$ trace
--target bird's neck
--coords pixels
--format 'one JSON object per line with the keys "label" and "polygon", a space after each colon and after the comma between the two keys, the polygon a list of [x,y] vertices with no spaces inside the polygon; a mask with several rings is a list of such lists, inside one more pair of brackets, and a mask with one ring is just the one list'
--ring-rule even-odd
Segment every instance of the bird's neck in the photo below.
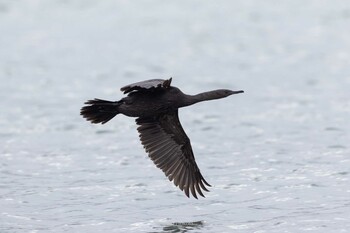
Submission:
{"label": "bird's neck", "polygon": [[186,106],[188,106],[199,102],[223,98],[225,97],[219,94],[218,90],[212,90],[214,91],[210,91],[201,93],[194,95],[187,95],[186,102]]}

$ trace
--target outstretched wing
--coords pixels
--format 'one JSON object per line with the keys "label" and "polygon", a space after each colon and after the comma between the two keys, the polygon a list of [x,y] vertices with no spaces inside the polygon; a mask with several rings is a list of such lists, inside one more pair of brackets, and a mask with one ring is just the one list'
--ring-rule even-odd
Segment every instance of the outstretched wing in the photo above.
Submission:
{"label": "outstretched wing", "polygon": [[171,78],[166,80],[162,79],[153,79],[130,84],[121,88],[121,91],[125,93],[124,94],[131,92],[135,90],[143,90],[141,89],[148,90],[155,89],[160,88],[158,89],[165,88],[163,89],[169,88],[172,80],[172,78]]}
{"label": "outstretched wing", "polygon": [[184,191],[189,198],[189,192],[191,191],[193,197],[197,198],[196,192],[204,197],[201,189],[208,191],[205,185],[210,186],[202,176],[195,160],[190,142],[181,125],[178,116],[178,110],[170,114],[162,115],[152,118],[140,118],[136,119],[136,123],[140,125],[137,129],[140,134],[141,141],[146,151],[156,166],[162,170],[169,179],[170,181],[174,180],[174,184]]}

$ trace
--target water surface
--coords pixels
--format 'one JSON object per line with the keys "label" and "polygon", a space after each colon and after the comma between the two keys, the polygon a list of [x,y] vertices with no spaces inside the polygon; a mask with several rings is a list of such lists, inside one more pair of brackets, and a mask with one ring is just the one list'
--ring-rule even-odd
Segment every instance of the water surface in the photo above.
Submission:
{"label": "water surface", "polygon": [[[350,4],[346,1],[271,1],[178,1],[174,2],[154,1],[133,2],[129,1],[53,1],[0,1],[0,103],[0,232],[7,232],[291,232],[350,232],[350,151],[349,147],[350,85],[350,30]],[[85,100],[96,97],[115,100],[122,97],[120,86],[145,79],[173,77],[173,84],[190,94],[217,88],[244,89],[246,93],[217,101],[202,103],[179,111],[181,121],[191,140],[197,162],[205,178],[212,186],[205,199],[189,199],[169,182],[148,158],[139,142],[134,119],[120,116],[105,125],[91,125],[79,116],[79,110]]]}

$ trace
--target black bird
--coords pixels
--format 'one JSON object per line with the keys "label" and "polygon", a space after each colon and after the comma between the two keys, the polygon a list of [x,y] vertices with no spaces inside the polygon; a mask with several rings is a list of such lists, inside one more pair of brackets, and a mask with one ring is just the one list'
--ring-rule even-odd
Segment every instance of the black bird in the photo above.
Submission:
{"label": "black bird", "polygon": [[196,192],[200,195],[204,197],[202,190],[209,191],[206,187],[210,185],[203,177],[196,163],[190,142],[180,123],[178,115],[178,108],[185,107],[203,101],[224,98],[233,94],[243,93],[243,90],[236,91],[221,89],[202,93],[195,95],[189,95],[185,94],[175,87],[170,86],[172,78],[167,80],[159,79],[153,79],[132,84],[120,88],[128,96],[118,101],[109,101],[98,99],[90,100],[84,103],[88,106],[82,107],[80,114],[89,121],[93,123],[100,123],[104,124],[120,113],[130,117],[137,117],[136,122],[139,126],[137,129],[140,135],[140,139],[146,151],[157,167],[163,171],[170,181],[174,180],[174,184],[184,191],[187,197],[192,193],[193,197],[197,198]]}

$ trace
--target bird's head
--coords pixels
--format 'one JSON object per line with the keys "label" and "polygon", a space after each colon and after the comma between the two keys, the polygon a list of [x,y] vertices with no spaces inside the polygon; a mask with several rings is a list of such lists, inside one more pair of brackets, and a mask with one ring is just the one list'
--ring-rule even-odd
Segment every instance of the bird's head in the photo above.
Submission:
{"label": "bird's head", "polygon": [[244,93],[244,91],[242,90],[235,91],[227,89],[221,89],[216,91],[218,95],[223,96],[221,97],[225,97],[235,94]]}

